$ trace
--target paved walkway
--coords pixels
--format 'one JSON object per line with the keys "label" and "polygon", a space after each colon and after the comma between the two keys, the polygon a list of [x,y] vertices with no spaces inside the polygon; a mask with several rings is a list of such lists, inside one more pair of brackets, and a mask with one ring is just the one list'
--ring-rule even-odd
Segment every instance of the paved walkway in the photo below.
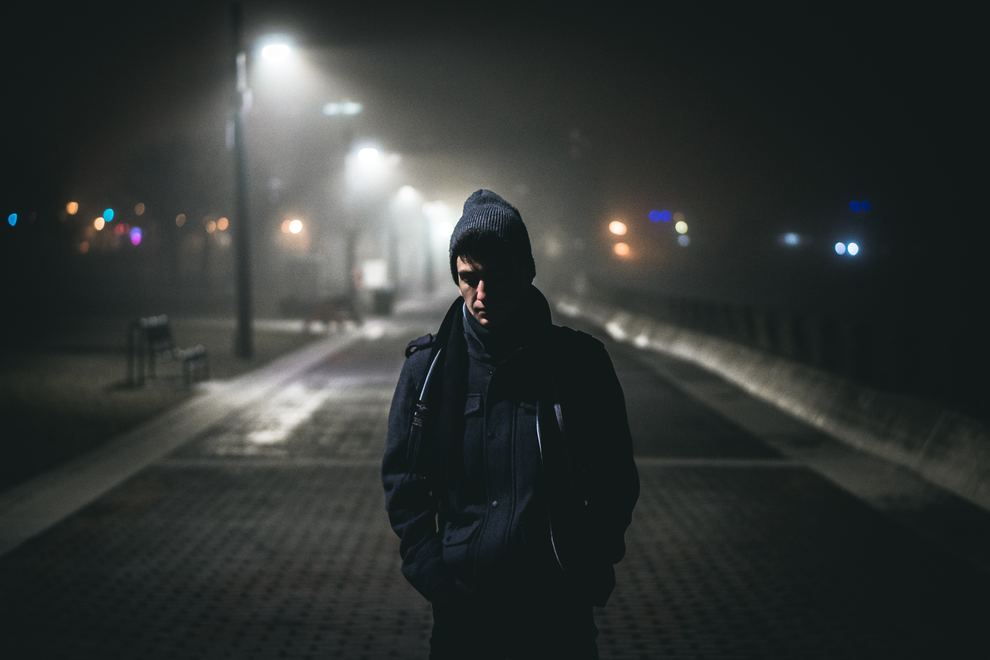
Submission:
{"label": "paved walkway", "polygon": [[[41,495],[26,487],[17,499],[0,501],[0,526],[11,547],[0,559],[0,658],[422,658],[426,655],[430,610],[399,575],[396,540],[386,522],[378,474],[387,410],[407,339],[432,327],[440,309],[409,311],[336,344],[324,344],[237,385],[227,384],[201,400],[195,424],[180,413],[127,440],[146,447],[113,469],[92,469],[98,484],[73,503],[68,471],[46,483],[64,488],[47,506],[60,507],[26,540],[16,542],[10,513]],[[990,580],[976,565],[872,505],[788,448],[787,441],[763,438],[695,392],[705,375],[686,370],[675,376],[621,346],[609,345],[627,397],[643,487],[612,602],[597,613],[602,658],[840,658],[983,657],[982,629]],[[170,445],[147,448],[167,436]]]}

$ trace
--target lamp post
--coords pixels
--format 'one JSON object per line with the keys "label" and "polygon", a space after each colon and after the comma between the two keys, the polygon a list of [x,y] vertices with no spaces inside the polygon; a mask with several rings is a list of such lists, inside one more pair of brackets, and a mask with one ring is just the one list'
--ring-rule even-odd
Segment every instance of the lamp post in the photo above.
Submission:
{"label": "lamp post", "polygon": [[236,88],[234,96],[233,120],[233,143],[235,187],[235,211],[231,228],[235,245],[235,266],[237,315],[235,345],[235,353],[238,357],[249,358],[254,354],[253,338],[250,257],[249,220],[247,197],[247,174],[244,138],[244,117],[249,94],[247,70],[247,55],[242,42],[242,14],[240,4],[234,1],[231,6],[232,43],[234,54]]}

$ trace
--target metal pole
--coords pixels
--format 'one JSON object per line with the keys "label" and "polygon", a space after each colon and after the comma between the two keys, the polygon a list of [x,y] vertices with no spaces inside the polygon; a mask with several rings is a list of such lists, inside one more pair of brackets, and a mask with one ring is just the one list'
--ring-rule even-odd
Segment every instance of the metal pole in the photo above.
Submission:
{"label": "metal pole", "polygon": [[433,242],[430,218],[425,214],[421,214],[424,222],[423,242],[424,252],[424,288],[427,294],[433,294],[435,287],[434,279],[433,250]]}
{"label": "metal pole", "polygon": [[238,357],[249,358],[253,356],[253,346],[249,222],[247,195],[247,172],[244,139],[244,116],[248,93],[247,56],[242,43],[242,14],[240,4],[235,2],[231,4],[231,18],[236,84],[233,113],[233,142],[235,185],[235,210],[230,229],[235,242],[237,319],[235,346],[235,352]]}

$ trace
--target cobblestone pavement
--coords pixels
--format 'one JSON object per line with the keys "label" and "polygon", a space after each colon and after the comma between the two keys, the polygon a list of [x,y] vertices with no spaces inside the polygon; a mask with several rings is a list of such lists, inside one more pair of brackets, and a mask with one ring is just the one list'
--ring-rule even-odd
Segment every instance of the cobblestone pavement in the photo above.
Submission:
{"label": "cobblestone pavement", "polygon": [[[396,540],[387,524],[378,476],[388,405],[410,331],[363,341],[315,366],[264,402],[234,413],[79,511],[0,559],[0,658],[426,658],[430,610],[400,576]],[[844,658],[983,657],[988,645],[978,636],[985,624],[990,579],[970,566],[955,561],[800,464],[786,458],[664,382],[620,346],[611,351],[627,395],[643,486],[628,540],[628,557],[619,567],[619,585],[608,607],[597,612],[602,658]]]}

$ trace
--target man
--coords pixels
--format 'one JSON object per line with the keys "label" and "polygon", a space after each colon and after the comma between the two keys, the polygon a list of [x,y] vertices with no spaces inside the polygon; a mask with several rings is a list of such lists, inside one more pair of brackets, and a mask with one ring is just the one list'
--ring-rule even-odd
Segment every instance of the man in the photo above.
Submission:
{"label": "man", "polygon": [[387,512],[400,542],[403,575],[434,607],[430,658],[598,658],[592,606],[603,606],[615,585],[614,565],[625,555],[624,534],[640,491],[623,395],[605,346],[591,335],[552,324],[549,305],[542,293],[531,284],[536,272],[528,234],[518,210],[494,192],[479,189],[468,198],[450,241],[450,271],[460,292],[436,332],[411,341],[391,405],[382,471]]}

